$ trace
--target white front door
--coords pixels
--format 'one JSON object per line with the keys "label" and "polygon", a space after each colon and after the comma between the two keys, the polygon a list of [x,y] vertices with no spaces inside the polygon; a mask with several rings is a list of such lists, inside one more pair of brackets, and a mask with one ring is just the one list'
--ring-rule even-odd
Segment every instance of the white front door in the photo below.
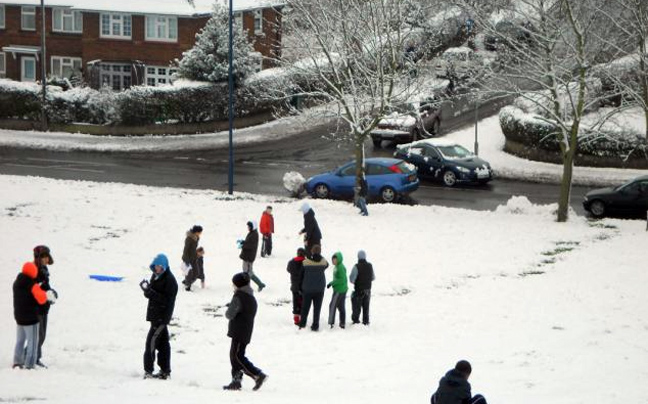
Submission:
{"label": "white front door", "polygon": [[36,61],[35,57],[21,57],[21,81],[26,82],[36,82]]}

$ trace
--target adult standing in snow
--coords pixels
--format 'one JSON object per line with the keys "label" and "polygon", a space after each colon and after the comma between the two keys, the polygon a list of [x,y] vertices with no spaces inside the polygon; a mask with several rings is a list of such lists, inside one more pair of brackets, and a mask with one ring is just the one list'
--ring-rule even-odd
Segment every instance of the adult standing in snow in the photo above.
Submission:
{"label": "adult standing in snow", "polygon": [[203,229],[201,225],[195,225],[188,231],[187,231],[183,250],[182,259],[184,267],[188,269],[185,275],[185,279],[182,281],[186,291],[190,291],[192,285],[197,278],[197,266],[196,261],[198,257],[197,252],[198,245]]}
{"label": "adult standing in snow", "polygon": [[[168,326],[173,314],[178,287],[176,280],[171,272],[166,255],[158,254],[153,260],[149,268],[153,273],[149,281],[144,280],[139,284],[148,300],[146,320],[150,323],[150,328],[147,336],[145,350],[143,358],[145,374],[143,378],[153,378],[166,379],[170,377],[171,369],[171,349],[169,339]],[[153,374],[156,352],[157,350],[157,363],[160,369],[158,374]]]}
{"label": "adult standing in snow", "polygon": [[36,363],[39,338],[39,322],[38,317],[39,311],[39,307],[47,303],[49,298],[51,302],[56,300],[52,291],[46,292],[35,282],[38,274],[38,267],[32,262],[28,262],[23,265],[22,270],[18,275],[13,285],[13,294],[14,316],[17,326],[17,339],[14,352],[13,368],[22,368],[33,369]]}
{"label": "adult standing in snow", "polygon": [[367,204],[366,199],[368,195],[368,184],[366,179],[363,174],[360,180],[360,185],[358,191],[358,196],[356,204],[360,210],[360,214],[363,216],[368,216]]}
{"label": "adult standing in snow", "polygon": [[365,251],[361,250],[357,253],[358,261],[354,266],[350,275],[350,280],[354,285],[354,291],[351,296],[352,310],[352,324],[358,324],[360,319],[360,314],[362,311],[362,322],[365,326],[369,324],[369,309],[372,283],[375,279],[374,271],[371,263],[367,262]]}
{"label": "adult standing in snow", "polygon": [[472,371],[470,363],[465,360],[460,360],[455,366],[455,368],[450,370],[440,379],[438,388],[435,393],[431,396],[431,404],[488,404],[483,396],[479,395],[471,396],[471,387],[468,379]]}
{"label": "adult standing in snow", "polygon": [[258,390],[267,379],[267,375],[262,372],[259,368],[255,367],[245,355],[246,346],[250,343],[254,325],[254,320],[257,310],[257,303],[250,285],[250,276],[246,273],[238,273],[231,279],[235,289],[233,297],[226,311],[225,316],[229,320],[228,329],[228,335],[231,339],[231,343],[230,356],[232,380],[230,384],[222,387],[226,390],[240,390],[242,386],[242,378],[244,374],[255,380],[255,385],[252,390]]}
{"label": "adult standing in snow", "polygon": [[296,256],[289,261],[287,265],[287,271],[290,275],[290,289],[292,293],[292,309],[294,324],[299,325],[301,316],[302,298],[303,263],[304,262],[306,253],[304,248],[298,248]]}
{"label": "adult standing in snow", "polygon": [[336,252],[332,257],[332,262],[335,266],[333,274],[333,279],[327,286],[327,288],[332,287],[333,289],[333,293],[329,307],[329,314],[328,323],[332,329],[334,327],[336,311],[339,311],[339,320],[340,328],[344,329],[346,316],[345,305],[346,294],[348,290],[347,271],[343,263],[343,257],[341,252]]}
{"label": "adult standing in snow", "polygon": [[50,275],[48,265],[53,265],[54,261],[51,253],[49,247],[40,244],[33,249],[34,257],[34,263],[38,268],[38,274],[35,280],[46,293],[50,291],[52,295],[56,298],[38,307],[38,321],[39,325],[38,330],[39,335],[37,359],[36,364],[41,367],[46,367],[41,360],[42,356],[42,348],[46,338],[47,332],[49,310],[51,306],[55,302],[58,297],[58,293],[50,285]]}
{"label": "adult standing in snow", "polygon": [[299,328],[301,329],[305,327],[307,322],[311,304],[313,305],[313,318],[311,328],[312,331],[318,331],[321,310],[326,284],[325,270],[329,265],[325,258],[321,256],[321,248],[318,244],[312,245],[311,253],[303,263],[303,270],[304,274],[303,278],[302,287],[303,300]]}
{"label": "adult standing in snow", "polygon": [[262,214],[260,222],[260,230],[262,237],[261,257],[270,256],[272,252],[272,235],[274,232],[274,218],[272,212],[273,210],[271,206],[267,206],[265,211]]}
{"label": "adult standing in snow", "polygon": [[255,221],[248,221],[247,226],[248,232],[244,241],[242,241],[241,248],[241,252],[239,258],[241,258],[243,262],[242,267],[243,272],[248,274],[253,282],[254,281],[258,288],[259,292],[263,290],[266,286],[255,274],[253,268],[253,264],[255,260],[258,248],[258,233],[256,223]]}
{"label": "adult standing in snow", "polygon": [[304,234],[304,242],[307,254],[310,254],[313,246],[317,245],[321,246],[322,235],[317,221],[315,218],[315,213],[308,202],[305,202],[301,205],[300,210],[304,216],[304,228],[300,231],[300,235]]}

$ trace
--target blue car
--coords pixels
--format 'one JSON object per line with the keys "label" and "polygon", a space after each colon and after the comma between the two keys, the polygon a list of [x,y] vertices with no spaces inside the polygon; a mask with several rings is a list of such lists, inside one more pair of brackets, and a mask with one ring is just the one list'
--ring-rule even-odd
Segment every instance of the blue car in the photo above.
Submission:
{"label": "blue car", "polygon": [[[368,199],[378,198],[385,202],[392,202],[403,196],[415,191],[419,186],[419,181],[414,167],[400,159],[390,158],[367,158],[365,162],[365,172],[368,185]],[[315,198],[332,198],[349,199],[353,197],[354,192],[356,169],[356,162],[352,161],[330,172],[313,176],[306,181],[306,191]]]}

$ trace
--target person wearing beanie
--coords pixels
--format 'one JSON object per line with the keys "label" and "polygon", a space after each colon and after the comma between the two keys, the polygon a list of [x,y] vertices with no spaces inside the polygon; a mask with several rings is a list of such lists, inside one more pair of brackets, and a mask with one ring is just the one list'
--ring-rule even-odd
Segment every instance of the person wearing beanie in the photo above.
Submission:
{"label": "person wearing beanie", "polygon": [[183,267],[183,272],[185,272],[185,277],[182,282],[186,291],[191,291],[191,287],[198,277],[197,261],[198,257],[197,250],[199,241],[203,231],[202,225],[194,225],[186,234],[186,235],[182,257]]}
{"label": "person wearing beanie", "polygon": [[290,275],[290,288],[292,295],[292,311],[294,324],[299,326],[302,303],[302,295],[303,265],[306,253],[304,248],[298,248],[296,256],[289,261],[287,265],[287,271]]}
{"label": "person wearing beanie", "polygon": [[20,368],[33,369],[37,361],[37,354],[39,339],[39,309],[49,301],[53,303],[56,299],[52,291],[45,292],[36,281],[38,274],[38,269],[35,263],[28,262],[24,264],[13,285],[13,295],[14,317],[17,324],[17,339],[14,352],[13,368]]}
{"label": "person wearing beanie", "polygon": [[261,279],[256,276],[253,269],[253,264],[255,260],[258,248],[259,237],[256,222],[254,221],[248,221],[247,226],[248,232],[245,238],[240,245],[241,251],[239,258],[242,260],[242,270],[249,275],[251,280],[257,285],[259,292],[263,290],[266,286]]}
{"label": "person wearing beanie", "polygon": [[311,253],[303,263],[303,274],[302,289],[303,299],[299,329],[303,329],[306,325],[311,305],[313,305],[313,318],[311,326],[311,331],[318,331],[321,310],[326,284],[325,270],[330,265],[321,254],[321,247],[316,243],[311,249]]}
{"label": "person wearing beanie", "polygon": [[230,359],[232,380],[230,384],[223,386],[224,390],[240,390],[242,387],[242,379],[244,374],[252,378],[256,382],[252,390],[258,390],[268,377],[245,356],[246,347],[250,343],[254,325],[254,320],[258,306],[252,290],[250,286],[250,277],[248,273],[242,272],[233,276],[232,280],[235,290],[233,297],[227,308],[225,315],[229,322],[227,335],[231,338]]}
{"label": "person wearing beanie", "polygon": [[375,280],[375,276],[372,264],[367,261],[365,251],[361,250],[357,253],[358,261],[354,266],[349,277],[350,282],[354,284],[354,290],[351,296],[352,312],[352,324],[358,324],[360,321],[360,314],[362,311],[362,323],[369,326],[369,309],[371,294],[372,282]]}
{"label": "person wearing beanie", "polygon": [[304,216],[304,228],[298,233],[304,236],[304,243],[307,254],[311,254],[311,250],[314,245],[321,245],[322,235],[317,221],[315,218],[315,214],[313,210],[308,202],[305,202],[301,205],[300,210]]}
{"label": "person wearing beanie", "polygon": [[472,371],[470,363],[464,359],[457,362],[454,368],[450,370],[440,379],[438,388],[432,396],[430,400],[431,404],[487,404],[486,399],[481,395],[471,396],[471,386],[468,379]]}
{"label": "person wearing beanie", "polygon": [[[173,315],[178,288],[178,284],[170,269],[167,256],[159,253],[153,260],[149,267],[152,273],[149,281],[144,280],[140,283],[140,287],[148,301],[146,319],[151,325],[146,340],[145,351],[143,357],[145,379],[151,378],[166,379],[170,377],[171,369],[171,349],[169,339],[168,325]],[[156,353],[157,351],[157,363],[160,369],[159,373],[153,375]]]}
{"label": "person wearing beanie", "polygon": [[270,256],[272,252],[272,235],[274,232],[274,218],[272,212],[273,211],[272,206],[267,206],[265,211],[262,214],[260,222],[260,231],[262,235],[261,257]]}
{"label": "person wearing beanie", "polygon": [[336,252],[332,257],[332,262],[335,266],[333,274],[333,279],[327,286],[327,288],[333,287],[333,293],[329,307],[329,314],[328,323],[332,329],[334,327],[336,311],[339,311],[339,321],[340,328],[344,329],[346,317],[345,304],[346,294],[348,290],[347,271],[343,263],[343,257],[341,252]]}
{"label": "person wearing beanie", "polygon": [[[58,299],[58,293],[50,285],[50,274],[48,265],[53,265],[54,261],[49,247],[40,244],[33,249],[34,257],[34,263],[38,269],[36,281],[46,293],[50,291]],[[49,313],[51,306],[56,299],[38,306],[38,319],[39,325],[38,330],[39,336],[37,358],[36,365],[46,368],[42,361],[42,350],[47,334]]]}

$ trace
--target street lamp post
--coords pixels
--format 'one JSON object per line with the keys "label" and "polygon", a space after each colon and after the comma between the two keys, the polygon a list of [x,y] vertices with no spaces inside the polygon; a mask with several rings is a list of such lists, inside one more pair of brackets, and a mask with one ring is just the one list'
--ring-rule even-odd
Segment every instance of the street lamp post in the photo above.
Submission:
{"label": "street lamp post", "polygon": [[41,112],[41,130],[47,130],[46,99],[46,89],[47,85],[46,80],[46,26],[45,24],[46,20],[44,0],[40,0],[41,16],[41,77],[42,89]]}
{"label": "street lamp post", "polygon": [[474,133],[474,150],[475,156],[479,154],[478,133],[479,110],[479,100],[478,95],[475,99],[475,112]]}
{"label": "street lamp post", "polygon": [[233,0],[229,0],[229,51],[228,58],[229,64],[228,73],[229,95],[228,107],[229,125],[229,153],[228,176],[228,194],[232,195],[233,193],[234,164],[233,147],[233,124],[234,120],[233,99],[234,84],[233,73]]}

